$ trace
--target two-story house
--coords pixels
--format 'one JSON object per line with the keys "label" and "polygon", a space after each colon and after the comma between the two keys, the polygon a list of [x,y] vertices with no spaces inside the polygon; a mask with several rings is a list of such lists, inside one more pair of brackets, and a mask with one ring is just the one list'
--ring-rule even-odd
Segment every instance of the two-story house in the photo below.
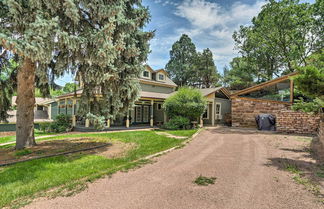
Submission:
{"label": "two-story house", "polygon": [[[140,124],[154,126],[152,125],[163,123],[166,121],[167,117],[163,110],[162,105],[165,99],[169,97],[175,90],[177,86],[168,76],[167,72],[162,69],[158,70],[154,70],[149,66],[146,67],[139,79],[140,85],[141,85],[140,98],[135,104],[134,108],[129,111],[129,113],[117,118],[113,121],[107,121],[107,126],[124,126],[128,127],[132,125]],[[79,102],[82,92],[82,88],[75,93],[64,94],[56,98],[53,102],[48,104],[49,106],[48,110],[49,118],[54,119],[59,114],[64,114],[71,115],[73,119],[73,125],[76,126],[77,124],[89,126],[89,122],[86,120],[81,120],[75,116],[79,106]]]}

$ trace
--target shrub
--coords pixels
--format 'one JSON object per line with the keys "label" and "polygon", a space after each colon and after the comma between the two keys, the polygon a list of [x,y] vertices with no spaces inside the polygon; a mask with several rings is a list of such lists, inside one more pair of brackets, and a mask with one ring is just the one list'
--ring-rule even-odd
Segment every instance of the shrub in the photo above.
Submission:
{"label": "shrub", "polygon": [[299,110],[304,112],[317,113],[321,110],[320,109],[324,107],[324,101],[319,98],[314,99],[312,102],[305,102],[303,98],[299,98],[301,99],[295,101],[294,105],[292,107],[293,110],[297,111]]}
{"label": "shrub", "polygon": [[190,124],[190,120],[187,118],[181,116],[177,116],[171,119],[165,124],[165,128],[168,129],[174,130],[181,129],[187,129],[191,128]]}
{"label": "shrub", "polygon": [[52,123],[50,122],[42,122],[44,123],[39,123],[39,130],[43,132],[43,133],[48,132],[50,132],[50,127]]}
{"label": "shrub", "polygon": [[50,123],[50,124],[47,131],[51,132],[55,132],[58,133],[70,131],[72,127],[71,121],[71,117],[67,115],[61,114],[59,115],[57,115],[54,121],[55,122]]}
{"label": "shrub", "polygon": [[105,127],[105,117],[103,116],[99,116],[89,113],[88,113],[86,117],[87,117],[94,126],[95,129],[99,130],[103,130]]}
{"label": "shrub", "polygon": [[163,107],[168,115],[171,119],[177,116],[181,116],[187,118],[192,121],[198,119],[204,112],[207,104],[205,99],[199,90],[186,87],[182,88],[180,88],[176,93],[168,98],[165,102],[163,106]]}

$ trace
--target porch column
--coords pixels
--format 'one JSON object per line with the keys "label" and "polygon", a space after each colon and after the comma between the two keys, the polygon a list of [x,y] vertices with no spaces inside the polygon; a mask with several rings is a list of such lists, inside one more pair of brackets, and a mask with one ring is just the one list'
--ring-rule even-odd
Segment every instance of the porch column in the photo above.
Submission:
{"label": "porch column", "polygon": [[52,113],[51,109],[52,111],[52,104],[49,104],[48,109],[48,119],[49,119],[53,118],[51,117]]}
{"label": "porch column", "polygon": [[167,121],[167,116],[165,110],[162,111],[164,111],[163,114],[163,119],[164,125]]}
{"label": "porch column", "polygon": [[200,116],[200,128],[204,127],[203,126],[203,118],[204,117]]}
{"label": "porch column", "polygon": [[87,129],[90,125],[90,122],[88,118],[85,120],[85,126]]}
{"label": "porch column", "polygon": [[215,100],[213,100],[212,105],[212,126],[216,125],[215,124]]}
{"label": "porch column", "polygon": [[130,124],[129,117],[129,111],[127,111],[126,122],[126,128],[129,128]]}
{"label": "porch column", "polygon": [[153,116],[154,118],[154,111],[153,113],[154,105],[154,100],[151,100],[151,109],[150,122],[150,126],[153,127],[154,123]]}
{"label": "porch column", "polygon": [[75,111],[76,99],[73,99],[72,108],[72,127],[75,127],[76,125],[76,118]]}
{"label": "porch column", "polygon": [[107,119],[107,128],[110,128],[110,119]]}

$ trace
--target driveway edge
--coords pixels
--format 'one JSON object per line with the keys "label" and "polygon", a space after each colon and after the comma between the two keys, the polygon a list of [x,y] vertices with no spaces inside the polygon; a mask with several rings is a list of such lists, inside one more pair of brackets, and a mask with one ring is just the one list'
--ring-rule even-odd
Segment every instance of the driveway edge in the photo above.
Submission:
{"label": "driveway edge", "polygon": [[196,137],[204,130],[206,129],[204,128],[200,128],[198,131],[189,138],[179,145],[163,151],[147,156],[141,159],[146,160],[151,159],[158,156],[165,154],[174,150],[180,148],[189,143]]}

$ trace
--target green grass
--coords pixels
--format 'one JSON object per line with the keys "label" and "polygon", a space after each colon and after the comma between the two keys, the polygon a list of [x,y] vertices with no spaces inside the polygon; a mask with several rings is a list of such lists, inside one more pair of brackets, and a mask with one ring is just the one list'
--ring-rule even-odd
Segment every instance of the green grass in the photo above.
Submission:
{"label": "green grass", "polygon": [[[6,136],[4,137],[0,137],[0,144],[3,143],[12,142],[16,140],[16,136]],[[41,136],[54,135],[58,133],[44,133],[41,131],[35,129],[35,137]]]}
{"label": "green grass", "polygon": [[162,130],[160,131],[164,132],[177,136],[191,137],[193,134],[197,132],[197,129],[193,129],[191,130]]}
{"label": "green grass", "polygon": [[319,195],[320,193],[319,187],[309,179],[305,177],[304,176],[303,178],[304,174],[296,165],[288,164],[286,166],[286,170],[295,175],[292,178],[295,182],[299,184],[304,185],[306,189],[316,195]]}
{"label": "green grass", "polygon": [[32,151],[28,149],[23,149],[25,150],[20,150],[15,152],[14,155],[18,157],[28,155],[32,153]]}
{"label": "green grass", "polygon": [[77,137],[91,137],[103,139],[107,139],[107,141],[112,141],[116,140],[127,143],[136,143],[135,148],[129,151],[124,157],[112,159],[108,159],[104,157],[96,155],[76,154],[65,156],[52,157],[50,158],[34,160],[2,168],[0,166],[0,208],[8,205],[20,198],[19,202],[25,202],[20,199],[33,197],[35,194],[44,193],[43,191],[63,185],[72,190],[79,185],[84,185],[86,181],[91,181],[104,175],[111,174],[119,170],[128,169],[139,165],[144,162],[138,160],[144,157],[170,148],[181,144],[182,140],[170,138],[157,134],[153,131],[138,131],[134,132],[107,133],[95,134],[79,134],[53,137],[53,139],[63,139]]}
{"label": "green grass", "polygon": [[208,186],[210,184],[214,184],[216,179],[216,177],[206,177],[201,175],[195,179],[194,183],[201,186]]}

